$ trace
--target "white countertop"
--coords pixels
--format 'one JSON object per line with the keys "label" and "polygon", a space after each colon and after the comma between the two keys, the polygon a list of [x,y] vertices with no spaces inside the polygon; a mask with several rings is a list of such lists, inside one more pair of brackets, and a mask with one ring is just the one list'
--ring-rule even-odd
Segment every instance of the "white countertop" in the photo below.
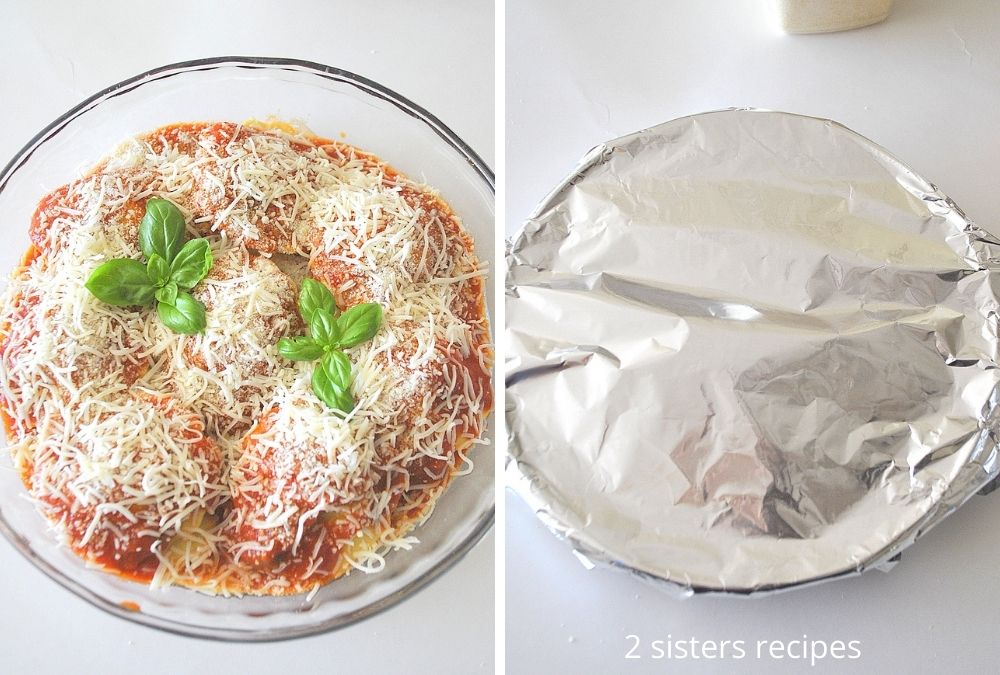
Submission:
{"label": "white countertop", "polygon": [[[210,56],[247,55],[295,57],[335,66],[372,78],[432,111],[492,165],[494,161],[493,40],[493,5],[487,1],[440,3],[437,10],[426,3],[218,2],[179,0],[169,3],[115,2],[61,4],[65,9],[54,10],[55,3],[6,3],[0,29],[0,119],[0,164],[5,163],[41,128],[86,97],[118,81],[162,64]],[[4,609],[0,614],[0,672],[48,674],[75,672],[174,674],[195,671],[217,674],[345,672],[492,673],[494,660],[493,533],[489,534],[464,560],[423,591],[389,611],[354,626],[318,637],[266,645],[226,644],[172,636],[106,615],[53,583],[21,557],[6,540],[0,541],[0,595]]]}
{"label": "white countertop", "polygon": [[[1000,42],[1000,6],[988,0],[898,0],[887,23],[849,33],[791,37],[778,32],[763,0],[611,2],[507,0],[507,232],[512,234],[536,203],[570,171],[585,151],[602,141],[684,115],[734,106],[769,108],[832,118],[881,144],[938,185],[982,226],[1000,233]],[[506,563],[507,667],[513,673],[582,672],[985,672],[996,671],[996,609],[1000,602],[1000,492],[977,498],[903,554],[902,562],[893,570],[760,599],[699,598],[680,600],[618,572],[583,569],[565,544],[551,536],[517,497],[508,494]],[[860,640],[861,659],[810,663],[751,655],[741,660],[654,660],[653,641],[682,640],[744,640],[750,653],[758,640],[800,640],[805,633],[809,640]],[[623,658],[636,640],[641,640],[634,659]]]}

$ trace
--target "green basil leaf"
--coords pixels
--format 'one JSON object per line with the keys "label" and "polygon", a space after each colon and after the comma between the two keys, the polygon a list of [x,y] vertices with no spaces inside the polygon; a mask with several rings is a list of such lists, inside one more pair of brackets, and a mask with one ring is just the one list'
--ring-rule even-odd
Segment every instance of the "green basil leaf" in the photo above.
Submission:
{"label": "green basil leaf", "polygon": [[106,262],[96,268],[91,274],[85,284],[86,288],[101,301],[116,306],[126,306],[147,305],[153,301],[156,288],[150,281],[145,266],[141,262],[131,259],[115,259]]}
{"label": "green basil leaf", "polygon": [[170,268],[165,259],[157,253],[153,253],[147,260],[146,270],[149,281],[159,288],[163,286],[169,280]]}
{"label": "green basil leaf", "polygon": [[325,350],[322,345],[318,344],[312,339],[305,336],[300,337],[282,338],[277,342],[277,351],[281,357],[294,361],[313,361],[323,356]]}
{"label": "green basil leaf", "polygon": [[147,258],[151,258],[154,253],[160,256],[169,264],[181,249],[185,238],[185,224],[183,216],[179,209],[172,203],[163,199],[154,198],[147,201],[145,214],[141,221],[139,229],[139,242],[142,251]]}
{"label": "green basil leaf", "polygon": [[317,397],[333,409],[341,413],[346,414],[352,411],[355,403],[350,390],[351,378],[351,363],[349,359],[344,353],[337,351],[331,351],[324,356],[320,363],[314,370],[312,377],[312,388]]}
{"label": "green basil leaf", "polygon": [[312,278],[305,278],[302,282],[299,297],[299,308],[301,316],[307,324],[311,324],[313,312],[317,309],[326,309],[333,317],[337,316],[337,308],[333,295],[326,286]]}
{"label": "green basil leaf", "polygon": [[177,254],[170,266],[170,280],[176,282],[179,287],[186,289],[191,289],[207,275],[213,263],[213,256],[207,239],[199,238],[188,241]]}
{"label": "green basil leaf", "polygon": [[172,281],[169,281],[162,287],[156,290],[155,298],[158,302],[170,305],[175,305],[178,293],[178,287],[176,283]]}
{"label": "green basil leaf", "polygon": [[313,340],[323,346],[336,346],[340,337],[340,333],[337,319],[334,319],[331,313],[323,308],[317,308],[313,311],[309,326],[310,334]]}
{"label": "green basil leaf", "polygon": [[162,302],[157,305],[157,312],[162,322],[174,332],[184,334],[194,334],[203,331],[206,325],[206,315],[204,305],[187,292],[178,292],[173,306]]}
{"label": "green basil leaf", "polygon": [[354,306],[344,312],[337,320],[339,331],[339,347],[350,347],[371,339],[377,332],[382,322],[383,312],[381,305],[374,303],[363,303]]}
{"label": "green basil leaf", "polygon": [[352,382],[352,364],[349,357],[344,353],[338,350],[334,350],[327,353],[322,359],[321,364],[326,371],[331,380],[343,388],[349,390]]}

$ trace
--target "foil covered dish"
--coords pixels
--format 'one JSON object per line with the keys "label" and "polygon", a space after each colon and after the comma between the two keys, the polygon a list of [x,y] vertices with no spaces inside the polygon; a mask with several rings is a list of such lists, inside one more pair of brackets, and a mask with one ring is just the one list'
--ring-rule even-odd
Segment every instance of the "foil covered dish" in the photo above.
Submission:
{"label": "foil covered dish", "polygon": [[762,594],[889,566],[901,551],[997,477],[999,240],[975,224],[938,188],[871,141],[830,120],[777,112],[735,109],[685,117],[602,144],[587,154],[576,169],[536,209],[508,246],[506,287],[508,483],[586,564],[619,567],[685,593]]}

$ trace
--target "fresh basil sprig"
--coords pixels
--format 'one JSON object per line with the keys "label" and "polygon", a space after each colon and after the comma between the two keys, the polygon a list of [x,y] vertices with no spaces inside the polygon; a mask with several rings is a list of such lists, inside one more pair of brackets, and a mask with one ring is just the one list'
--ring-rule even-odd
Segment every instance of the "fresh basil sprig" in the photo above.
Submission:
{"label": "fresh basil sprig", "polygon": [[352,368],[350,359],[341,350],[371,339],[377,333],[382,321],[382,307],[375,303],[365,303],[354,306],[340,314],[332,294],[322,283],[307,277],[302,283],[299,298],[299,311],[309,330],[309,335],[279,339],[276,350],[284,358],[295,361],[319,361],[313,372],[311,381],[313,392],[332,409],[345,415],[353,410],[355,403],[351,392]]}
{"label": "fresh basil sprig", "polygon": [[139,245],[147,260],[146,265],[134,259],[116,259],[103,263],[93,271],[85,284],[86,288],[101,301],[117,306],[145,306],[155,302],[158,315],[166,326],[177,333],[192,334],[202,332],[206,325],[205,306],[188,292],[208,274],[214,261],[208,241],[202,237],[185,242],[185,224],[182,212],[172,203],[163,199],[154,198],[147,201],[145,214],[139,226]]}

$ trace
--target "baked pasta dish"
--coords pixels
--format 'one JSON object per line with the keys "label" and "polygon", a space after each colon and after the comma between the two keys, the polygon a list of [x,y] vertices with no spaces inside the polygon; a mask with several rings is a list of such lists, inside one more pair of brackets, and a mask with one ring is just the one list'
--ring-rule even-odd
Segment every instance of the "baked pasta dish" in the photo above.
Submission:
{"label": "baked pasta dish", "polygon": [[485,272],[458,217],[434,190],[402,175],[370,153],[283,124],[214,122],[173,124],[128,140],[84,175],[43,197],[29,225],[31,246],[7,285],[0,321],[0,407],[13,458],[30,498],[66,545],[91,565],[152,586],[179,585],[209,593],[276,595],[310,592],[354,569],[377,573],[389,551],[414,545],[413,532],[454,477],[471,470],[470,449],[478,443],[491,409],[492,354],[484,295]]}

